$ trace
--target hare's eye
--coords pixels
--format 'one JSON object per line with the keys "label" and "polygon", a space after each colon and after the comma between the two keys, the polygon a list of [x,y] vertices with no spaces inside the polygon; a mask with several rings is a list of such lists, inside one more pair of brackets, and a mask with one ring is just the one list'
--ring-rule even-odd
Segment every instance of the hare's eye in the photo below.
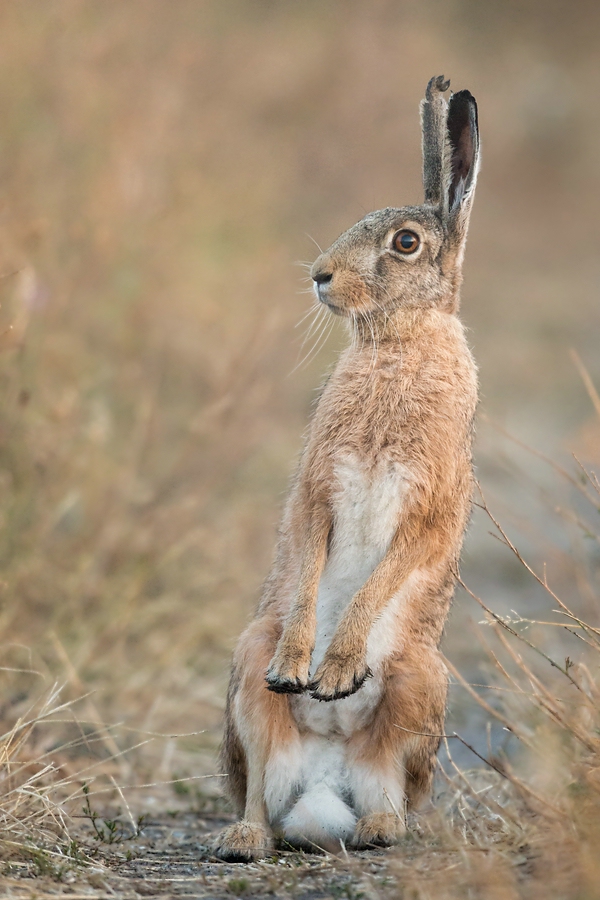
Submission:
{"label": "hare's eye", "polygon": [[420,244],[420,240],[417,234],[408,230],[401,230],[395,234],[393,241],[393,245],[396,250],[404,254],[410,254],[415,252],[418,248]]}

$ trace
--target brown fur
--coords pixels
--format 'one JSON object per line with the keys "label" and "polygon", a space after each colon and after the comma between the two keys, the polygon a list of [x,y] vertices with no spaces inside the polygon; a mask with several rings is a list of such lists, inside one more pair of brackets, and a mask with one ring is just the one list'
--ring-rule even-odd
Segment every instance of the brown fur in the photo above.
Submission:
{"label": "brown fur", "polygon": [[397,842],[405,832],[405,828],[400,816],[393,813],[375,813],[361,818],[358,822],[352,844],[355,849],[362,849],[379,846],[389,846]]}
{"label": "brown fur", "polygon": [[[362,687],[369,675],[368,642],[373,626],[404,585],[412,584],[385,657],[374,674],[382,690],[364,722],[359,716],[348,734],[331,733],[331,740],[340,741],[349,767],[382,784],[400,785],[406,802],[413,806],[429,792],[445,712],[447,676],[438,648],[451,599],[461,546],[470,511],[472,486],[471,435],[477,392],[475,368],[457,316],[462,260],[476,173],[478,143],[474,102],[466,91],[453,96],[448,107],[442,97],[443,79],[431,80],[423,110],[426,206],[384,210],[371,214],[339,238],[312,268],[320,300],[349,321],[352,339],[321,394],[283,516],[276,559],[255,618],[238,643],[228,697],[222,759],[232,797],[244,821],[221,834],[215,852],[227,859],[249,859],[269,852],[271,827],[264,794],[267,777],[286,746],[292,750],[308,733],[293,695],[339,704]],[[340,461],[349,459],[367,479],[390,465],[403,473],[405,492],[387,550],[346,606],[319,666],[310,675],[317,623],[317,599],[320,582],[335,543]],[[381,804],[358,819],[352,840],[355,846],[393,843],[403,831],[402,812]],[[405,228],[419,235],[418,251],[405,256],[395,250],[394,235]],[[323,846],[334,848],[337,840],[324,836]]]}

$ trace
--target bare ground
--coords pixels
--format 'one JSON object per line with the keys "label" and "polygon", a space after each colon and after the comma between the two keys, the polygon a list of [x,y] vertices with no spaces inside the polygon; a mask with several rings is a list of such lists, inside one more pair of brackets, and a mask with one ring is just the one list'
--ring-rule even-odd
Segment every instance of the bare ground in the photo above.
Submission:
{"label": "bare ground", "polygon": [[[229,864],[218,861],[210,852],[213,834],[234,820],[223,813],[177,813],[158,817],[146,823],[139,838],[113,846],[94,846],[88,833],[82,837],[82,848],[92,851],[95,865],[81,869],[76,866],[60,875],[35,874],[26,863],[20,876],[3,878],[3,896],[37,898],[56,896],[93,898],[118,897],[127,900],[137,898],[230,898],[234,896],[292,896],[301,900],[334,897],[356,898],[370,895],[377,882],[382,887],[391,880],[386,870],[390,852],[386,850],[349,854],[343,859],[283,851],[267,860],[251,864]],[[411,854],[407,847],[402,852],[408,860]]]}
{"label": "bare ground", "polygon": [[412,820],[406,839],[396,848],[346,853],[337,857],[280,851],[271,858],[252,864],[229,864],[218,861],[211,853],[212,836],[233,819],[224,812],[172,812],[145,822],[139,837],[110,845],[93,841],[89,827],[82,831],[78,850],[92,860],[91,864],[78,863],[52,871],[44,871],[38,859],[11,866],[10,873],[0,880],[0,897],[36,900],[52,897],[136,900],[140,898],[229,898],[238,896],[294,898],[298,900],[320,900],[324,898],[425,898],[438,893],[452,869],[451,879],[459,893],[443,893],[444,897],[461,896],[460,889],[468,884],[474,897],[488,897],[488,891],[498,879],[498,860],[501,855],[510,870],[509,880],[515,887],[531,874],[535,853],[531,848],[515,847],[454,847],[427,827],[427,816]]}

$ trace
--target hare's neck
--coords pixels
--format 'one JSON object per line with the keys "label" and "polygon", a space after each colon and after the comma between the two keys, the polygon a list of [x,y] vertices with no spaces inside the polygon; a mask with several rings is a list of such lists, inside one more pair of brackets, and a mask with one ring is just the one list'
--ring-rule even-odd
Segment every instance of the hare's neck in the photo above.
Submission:
{"label": "hare's neck", "polygon": [[429,331],[439,318],[446,320],[450,315],[437,309],[425,309],[405,308],[396,310],[390,313],[382,313],[359,318],[353,321],[351,328],[354,346],[367,348],[378,347],[385,345],[401,345],[418,340],[424,329]]}

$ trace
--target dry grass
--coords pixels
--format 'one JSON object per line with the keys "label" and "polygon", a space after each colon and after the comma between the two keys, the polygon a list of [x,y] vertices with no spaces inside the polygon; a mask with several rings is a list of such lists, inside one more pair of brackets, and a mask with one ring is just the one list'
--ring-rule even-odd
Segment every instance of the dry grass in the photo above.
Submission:
{"label": "dry grass", "polygon": [[[529,443],[559,457],[566,440],[582,460],[596,459],[600,430],[567,349],[576,345],[589,385],[598,384],[596,271],[599,111],[586,100],[598,73],[597,4],[420,4],[387,0],[312,2],[112,0],[36,0],[0,6],[0,682],[2,858],[16,870],[67,875],[102,867],[90,820],[81,818],[86,783],[93,810],[132,834],[139,813],[218,809],[216,781],[193,781],[214,772],[229,654],[268,568],[278,511],[317,384],[334,356],[339,334],[291,377],[300,349],[306,300],[296,259],[309,260],[317,253],[311,238],[326,244],[368,209],[418,199],[419,155],[416,104],[429,75],[442,70],[481,99],[484,164],[467,263],[464,307],[481,367],[485,412]],[[560,896],[593,896],[596,810],[598,531],[592,479],[568,462],[564,490],[543,474],[544,461],[505,454],[490,429],[482,428],[477,459],[485,494],[543,583],[536,582],[510,548],[494,548],[480,510],[463,566],[464,580],[500,618],[470,634],[465,599],[457,602],[444,651],[466,681],[494,688],[455,688],[449,727],[494,764],[489,789],[465,769],[484,764],[453,736],[444,796],[396,855],[267,865],[245,875],[216,873],[210,890],[238,877],[301,895],[304,876],[337,883],[338,897],[406,887],[406,895],[534,896],[550,884]],[[572,620],[545,587],[544,559],[557,594],[580,621]],[[551,521],[543,495],[562,508]],[[139,838],[113,847],[137,849]]]}
{"label": "dry grass", "polygon": [[[497,535],[531,577],[543,586],[553,606],[553,621],[495,614],[479,597],[471,595],[487,614],[480,631],[481,643],[494,667],[490,686],[500,699],[490,703],[454,670],[457,681],[519,742],[509,755],[489,749],[481,755],[457,731],[444,737],[449,765],[441,769],[435,805],[410,820],[409,834],[399,848],[383,853],[341,854],[339,858],[318,859],[290,853],[249,867],[210,864],[210,835],[205,836],[206,822],[197,825],[195,865],[207,860],[204,875],[177,874],[172,839],[151,842],[156,862],[142,879],[157,883],[156,891],[202,885],[196,896],[253,895],[347,897],[436,897],[548,897],[574,898],[599,896],[600,868],[596,851],[600,830],[600,659],[600,629],[585,622],[553,591],[544,574],[536,573],[483,502]],[[114,888],[124,897],[135,896],[137,882],[122,881],[126,859],[144,858],[151,828],[131,810],[139,808],[137,784],[122,780],[132,774],[114,740],[120,731],[98,723],[90,697],[61,704],[55,688],[2,735],[2,855],[8,880],[18,887],[15,875],[37,876],[40,883],[84,881],[88,895]],[[600,507],[600,485],[594,472],[584,470],[578,486],[595,519]],[[552,656],[555,629],[566,629],[578,642],[580,651],[567,659]],[[186,782],[175,783],[180,802],[163,794],[158,801],[164,810],[170,802],[173,819],[190,807]],[[453,743],[468,747],[484,765],[467,771],[454,762]],[[47,731],[55,737],[76,724],[79,733],[47,750]],[[207,796],[197,793],[196,815],[207,817]],[[134,744],[132,755],[158,736],[150,734]],[[87,703],[92,720],[79,718]],[[113,812],[120,798],[124,807]],[[160,781],[146,787],[161,789]]]}
{"label": "dry grass", "polygon": [[26,711],[25,716],[17,721],[10,730],[0,737],[1,771],[0,818],[2,835],[1,842],[1,856],[9,871],[20,863],[29,870],[38,867],[43,873],[42,860],[46,863],[46,870],[50,871],[65,861],[67,848],[70,844],[69,819],[57,795],[56,786],[61,780],[61,771],[49,753],[40,752],[36,731],[51,723],[56,714],[69,708],[70,704],[58,705],[58,692],[54,689]]}
{"label": "dry grass", "polygon": [[[478,625],[479,646],[488,659],[487,686],[470,683],[449,660],[453,679],[491,722],[495,720],[513,739],[508,751],[492,740],[488,725],[488,751],[481,752],[458,730],[443,736],[447,764],[441,767],[434,805],[410,820],[409,834],[400,847],[384,853],[345,854],[321,859],[290,853],[250,866],[215,864],[210,855],[211,820],[223,818],[217,792],[196,787],[202,776],[168,778],[177,741],[179,762],[185,758],[185,743],[202,735],[169,735],[104,724],[91,694],[64,700],[55,685],[21,713],[0,740],[0,813],[3,837],[0,846],[6,880],[19,895],[22,876],[37,877],[42,892],[58,882],[81,882],[89,896],[116,889],[121,897],[135,896],[140,883],[126,870],[146,857],[149,839],[155,864],[135,878],[156,883],[156,891],[198,888],[197,897],[243,895],[362,897],[460,898],[465,895],[506,900],[521,897],[591,898],[600,896],[600,866],[596,850],[600,834],[600,627],[584,620],[551,586],[545,568],[536,571],[481,496],[478,503],[496,537],[522,570],[547,596],[547,609],[542,619],[521,613],[499,614],[462,583],[485,617]],[[568,518],[586,538],[590,548],[587,566],[579,559],[579,588],[584,594],[597,591],[600,494],[598,475],[576,460],[570,470],[549,461],[557,476],[567,483],[578,497]],[[177,873],[179,854],[173,828],[139,815],[142,809],[177,819],[194,809],[192,859],[203,875]],[[71,679],[61,692],[81,691],[82,684],[56,634],[52,642]],[[467,748],[481,767],[468,770],[454,760],[457,747]],[[4,675],[15,679],[40,678],[42,670],[5,667]],[[568,634],[574,647],[570,656],[559,656],[565,644],[556,638],[557,632]],[[585,367],[582,378],[593,403],[597,392]]]}

